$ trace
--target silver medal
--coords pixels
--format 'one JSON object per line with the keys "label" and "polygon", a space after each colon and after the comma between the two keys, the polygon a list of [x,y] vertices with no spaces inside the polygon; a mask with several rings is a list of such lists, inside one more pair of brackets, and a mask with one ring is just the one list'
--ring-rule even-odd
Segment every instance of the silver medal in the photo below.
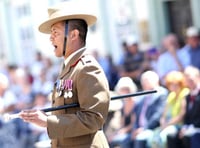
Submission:
{"label": "silver medal", "polygon": [[68,93],[66,91],[64,94],[64,98],[67,99],[68,97]]}
{"label": "silver medal", "polygon": [[62,90],[60,90],[58,96],[59,94],[59,98],[62,94]]}
{"label": "silver medal", "polygon": [[69,91],[68,93],[68,97],[71,98],[72,98],[73,94],[72,91]]}

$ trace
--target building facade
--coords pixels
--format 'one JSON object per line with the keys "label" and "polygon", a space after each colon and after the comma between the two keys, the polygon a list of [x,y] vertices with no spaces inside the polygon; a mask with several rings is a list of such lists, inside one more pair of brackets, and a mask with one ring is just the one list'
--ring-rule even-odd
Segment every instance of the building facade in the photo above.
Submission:
{"label": "building facade", "polygon": [[183,43],[184,45],[184,40],[186,28],[190,26],[195,26],[199,28],[200,28],[200,17],[199,13],[200,9],[200,1],[198,0],[150,0],[148,1],[149,11],[149,30],[150,40],[154,45],[159,46],[161,39],[167,34],[172,32],[177,34],[182,44]]}
{"label": "building facade", "polygon": [[[53,47],[49,43],[49,36],[39,32],[37,27],[44,19],[48,17],[47,11],[47,7],[52,5],[61,1],[68,1],[66,0],[11,0],[1,0],[0,3],[0,52],[1,60],[4,58],[9,64],[26,65],[30,65],[34,57],[35,51],[40,50],[46,54],[53,57]],[[135,14],[134,1],[130,0],[90,0],[90,4],[89,9],[94,9],[98,17],[98,22],[93,28],[89,30],[87,46],[92,50],[97,50],[103,55],[107,54],[111,54],[114,58],[115,62],[120,57],[122,52],[121,45],[122,40],[130,33],[137,34],[137,24],[135,20]],[[84,4],[84,1],[80,1],[80,3]]]}
{"label": "building facade", "polygon": [[[89,8],[95,9],[98,16],[98,22],[93,28],[89,30],[88,40],[88,47],[92,50],[97,50],[103,54],[111,54],[116,62],[122,53],[122,43],[126,36],[130,34],[136,35],[141,43],[149,43],[154,46],[159,46],[162,38],[167,34],[171,32],[176,33],[182,42],[184,42],[184,34],[187,27],[192,25],[200,28],[200,15],[199,17],[200,4],[200,0],[139,0],[141,1],[133,0],[91,0]],[[15,63],[19,65],[29,64],[33,61],[35,51],[40,50],[46,54],[53,57],[53,48],[49,43],[49,36],[39,32],[37,27],[44,19],[48,17],[47,11],[47,7],[52,5],[61,1],[68,1],[66,0],[0,0],[0,61],[4,60],[8,63]],[[141,20],[142,12],[145,12],[147,16]]]}

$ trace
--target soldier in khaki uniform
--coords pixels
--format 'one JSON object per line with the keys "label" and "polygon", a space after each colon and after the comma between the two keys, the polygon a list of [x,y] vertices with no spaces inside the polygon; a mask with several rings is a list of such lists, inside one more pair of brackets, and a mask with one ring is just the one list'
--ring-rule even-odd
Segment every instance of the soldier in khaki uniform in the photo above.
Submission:
{"label": "soldier in khaki uniform", "polygon": [[102,127],[105,122],[107,116],[110,98],[108,83],[104,73],[102,69],[93,57],[87,54],[86,55],[85,40],[86,42],[87,27],[93,25],[96,21],[96,16],[86,13],[86,11],[81,9],[85,6],[77,7],[77,3],[67,1],[58,6],[54,7],[48,9],[49,19],[47,20],[39,26],[39,30],[44,33],[50,34],[50,39],[55,49],[55,55],[58,57],[64,57],[64,67],[58,77],[58,79],[55,84],[52,96],[52,106],[57,106],[74,103],[78,103],[80,107],[71,108],[55,111],[50,115],[46,115],[44,112],[36,110],[23,111],[21,114],[21,118],[25,121],[47,128],[48,134],[51,140],[51,144],[53,148],[107,148],[108,144],[105,136],[102,130]]}

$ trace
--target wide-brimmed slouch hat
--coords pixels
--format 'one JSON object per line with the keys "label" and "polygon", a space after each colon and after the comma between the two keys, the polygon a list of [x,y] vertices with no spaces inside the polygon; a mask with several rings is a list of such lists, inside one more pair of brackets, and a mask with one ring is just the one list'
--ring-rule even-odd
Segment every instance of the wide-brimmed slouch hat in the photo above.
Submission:
{"label": "wide-brimmed slouch hat", "polygon": [[88,5],[80,5],[77,0],[75,0],[71,1],[63,2],[56,6],[48,8],[48,12],[49,18],[46,20],[40,25],[39,26],[39,31],[43,33],[50,34],[51,30],[51,26],[56,23],[60,21],[62,21],[74,19],[79,19],[84,20],[87,24],[89,26],[93,25],[96,22],[97,18],[90,10],[87,6]]}

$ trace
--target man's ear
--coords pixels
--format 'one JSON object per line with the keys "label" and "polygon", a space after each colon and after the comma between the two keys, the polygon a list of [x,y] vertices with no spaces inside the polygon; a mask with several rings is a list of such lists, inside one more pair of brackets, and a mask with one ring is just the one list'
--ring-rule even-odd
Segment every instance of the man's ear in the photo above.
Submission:
{"label": "man's ear", "polygon": [[79,37],[79,31],[76,29],[71,32],[71,36],[69,36],[73,39],[71,40],[76,39]]}

